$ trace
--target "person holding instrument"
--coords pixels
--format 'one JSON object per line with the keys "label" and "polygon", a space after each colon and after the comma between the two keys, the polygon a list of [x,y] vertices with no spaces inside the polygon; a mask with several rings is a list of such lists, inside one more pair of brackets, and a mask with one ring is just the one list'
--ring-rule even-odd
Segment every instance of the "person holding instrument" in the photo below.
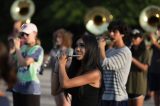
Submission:
{"label": "person holding instrument", "polygon": [[13,59],[16,59],[17,63],[18,70],[17,71],[17,81],[14,87],[13,88],[13,105],[16,106],[40,106],[40,97],[41,91],[40,86],[40,82],[38,78],[37,74],[40,68],[43,61],[43,57],[44,53],[43,48],[39,45],[37,43],[37,38],[38,30],[36,25],[32,23],[27,23],[29,24],[23,24],[21,27],[20,36],[25,40],[25,44],[21,46],[20,44],[20,40],[18,37],[13,39],[15,48],[15,54],[13,54],[17,57]]}
{"label": "person holding instrument", "polygon": [[[1,40],[0,43],[0,86],[2,86],[1,80],[5,80],[6,81],[4,74],[6,74],[6,70],[7,72],[9,70],[8,66],[9,68],[8,59],[8,52],[7,47]],[[0,106],[9,106],[9,99],[6,97],[4,92],[0,89]]]}
{"label": "person holding instrument", "polygon": [[97,41],[94,35],[82,35],[76,42],[75,52],[79,55],[78,57],[74,58],[69,69],[67,70],[65,67],[65,66],[67,62],[67,57],[65,53],[62,53],[59,59],[59,63],[58,61],[59,67],[59,72],[57,73],[59,76],[60,87],[63,88],[67,98],[69,93],[70,94],[72,95],[71,106],[97,106],[99,101],[99,93],[101,85],[101,78],[102,78],[99,61],[99,53]]}
{"label": "person holding instrument", "polygon": [[127,92],[129,97],[129,106],[143,106],[144,98],[145,94],[146,96],[147,86],[147,74],[151,59],[151,52],[146,47],[146,45],[144,41],[143,34],[139,29],[133,29],[131,33],[132,43],[131,49],[132,55],[132,62],[130,71],[126,87],[127,88]]}
{"label": "person holding instrument", "polygon": [[106,41],[103,37],[98,41],[99,45],[101,61],[101,65],[103,69],[103,77],[104,87],[104,91],[102,95],[102,101],[101,105],[104,106],[128,106],[128,95],[126,91],[126,84],[128,77],[132,59],[132,57],[130,49],[125,45],[124,38],[127,37],[128,33],[128,29],[127,25],[123,22],[119,20],[115,20],[110,23],[108,28],[111,39],[113,43],[112,46],[113,47],[106,50],[105,51]]}
{"label": "person holding instrument", "polygon": [[153,50],[152,58],[151,61],[151,65],[149,69],[149,85],[150,91],[153,91],[154,101],[155,106],[159,106],[160,104],[160,23],[157,27],[157,29],[156,33],[158,37],[156,39],[155,37],[155,33],[151,33],[150,35],[150,39],[152,44],[151,47]]}

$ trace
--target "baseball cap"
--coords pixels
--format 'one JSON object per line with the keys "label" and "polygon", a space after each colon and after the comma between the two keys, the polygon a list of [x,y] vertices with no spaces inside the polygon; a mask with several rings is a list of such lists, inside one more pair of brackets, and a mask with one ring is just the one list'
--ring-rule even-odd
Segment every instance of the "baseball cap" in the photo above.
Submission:
{"label": "baseball cap", "polygon": [[21,31],[19,32],[23,32],[29,34],[33,32],[38,32],[37,26],[35,24],[31,23],[26,23],[28,24],[23,24],[21,27]]}
{"label": "baseball cap", "polygon": [[137,29],[133,29],[131,32],[131,37],[133,38],[142,37],[143,33],[142,34],[141,30]]}

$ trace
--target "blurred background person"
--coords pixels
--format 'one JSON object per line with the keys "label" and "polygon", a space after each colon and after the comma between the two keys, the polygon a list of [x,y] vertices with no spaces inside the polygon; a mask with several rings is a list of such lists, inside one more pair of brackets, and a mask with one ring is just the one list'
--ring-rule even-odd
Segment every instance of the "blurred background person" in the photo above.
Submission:
{"label": "blurred background person", "polygon": [[18,21],[14,21],[13,27],[12,31],[9,36],[17,36],[19,33],[21,29],[22,24],[23,24],[21,20],[16,20]]}
{"label": "blurred background person", "polygon": [[126,87],[127,88],[127,92],[129,97],[129,106],[143,106],[144,98],[146,94],[147,88],[147,76],[148,68],[150,64],[151,58],[150,52],[146,47],[144,39],[144,35],[143,34],[140,30],[136,29],[133,29],[131,33],[132,43],[131,49],[132,55],[132,62],[130,71]]}
{"label": "blurred background person", "polygon": [[[57,75],[59,69],[58,66],[58,59],[61,53],[64,52],[68,55],[73,55],[73,49],[71,48],[72,44],[72,37],[73,37],[72,33],[62,28],[57,30],[53,33],[53,47],[49,55],[49,58],[51,58],[50,65],[52,70],[51,79],[51,94],[54,96],[55,100],[57,106],[69,106],[71,105],[70,100],[69,98],[67,101],[64,95],[64,92],[62,92],[59,94],[56,93],[57,88],[60,83],[59,82],[59,78],[58,73]],[[72,57],[68,57],[68,60],[66,65],[66,69],[68,69],[71,63],[72,59]],[[49,60],[48,58],[47,60]]]}
{"label": "blurred background person", "polygon": [[[16,82],[16,78],[17,68],[16,66],[17,62],[15,61],[16,60],[11,58],[16,58],[14,54],[15,54],[15,51],[14,40],[12,40],[18,37],[19,37],[20,29],[21,31],[22,22],[21,20],[17,20],[15,21],[14,22],[12,31],[8,36],[7,41],[7,45],[9,53],[9,58],[8,62],[9,66],[10,69],[6,70],[5,74],[4,72],[4,77],[6,82],[8,86],[7,91],[12,91],[12,89],[14,85]],[[24,41],[24,39],[21,39],[21,45],[23,45]]]}
{"label": "blurred background person", "polygon": [[[8,58],[8,53],[7,46],[1,41],[0,40],[0,86],[2,86],[4,85],[1,85],[3,83],[1,83],[3,79],[4,81],[4,72],[8,70],[8,60],[7,62]],[[4,92],[0,89],[0,106],[9,106],[9,101],[7,97],[6,97]]]}
{"label": "blurred background person", "polygon": [[[12,43],[9,41],[15,37],[19,37],[19,34],[21,30],[21,27],[23,23],[21,20],[16,20],[13,25],[13,28],[11,33],[8,37],[8,43],[10,43]],[[21,39],[23,38],[19,39],[21,40],[21,44],[22,46],[25,42],[25,39]],[[10,45],[10,44],[9,45],[9,46],[13,46],[13,44]]]}
{"label": "blurred background person", "polygon": [[43,54],[44,56],[43,48],[39,45],[37,44],[38,30],[36,25],[32,23],[28,23],[30,24],[23,24],[21,27],[21,32],[20,30],[21,38],[22,36],[26,43],[21,47],[19,38],[15,38],[13,39],[15,48],[15,52],[18,70],[17,71],[17,81],[14,87],[13,88],[13,102],[14,106],[40,106],[40,94],[41,96],[40,82],[38,77],[37,74],[40,69],[41,65],[43,61]]}
{"label": "blurred background person", "polygon": [[160,23],[157,27],[157,29],[156,33],[150,33],[150,39],[152,44],[151,48],[152,46],[153,52],[151,61],[151,65],[149,71],[149,86],[151,91],[153,91],[154,101],[155,106],[159,106],[160,104]]}
{"label": "blurred background person", "polygon": [[7,86],[7,91],[12,91],[12,89],[16,81],[17,66],[15,65],[17,64],[15,60],[11,58],[15,58],[15,56],[11,54],[15,54],[15,48],[13,39],[17,37],[13,36],[9,36],[7,42],[8,56],[8,61],[7,59],[8,65],[7,69],[3,74],[5,81],[6,82],[8,87]]}

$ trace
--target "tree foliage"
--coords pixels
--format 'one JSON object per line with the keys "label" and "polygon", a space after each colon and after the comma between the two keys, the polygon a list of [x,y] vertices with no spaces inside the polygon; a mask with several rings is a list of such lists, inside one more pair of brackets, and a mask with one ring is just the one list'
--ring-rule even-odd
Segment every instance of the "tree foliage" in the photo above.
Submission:
{"label": "tree foliage", "polygon": [[[122,0],[124,1],[118,0],[32,0],[35,4],[36,8],[36,10],[32,18],[32,22],[34,22],[38,27],[39,31],[39,35],[42,40],[42,45],[44,45],[47,49],[51,47],[52,35],[53,32],[57,29],[61,27],[65,28],[70,30],[76,35],[85,30],[84,25],[84,17],[87,11],[88,11],[93,7],[97,6],[101,6],[104,7],[110,11],[114,18],[115,19],[121,19],[123,20],[131,26],[135,26],[139,25],[139,16],[142,10],[146,7],[150,5],[155,5],[160,6],[160,0]],[[8,34],[12,31],[13,21],[10,15],[10,8],[14,0],[1,0],[0,2],[1,6],[0,15],[0,33],[1,31],[0,39],[5,38],[6,38]],[[44,44],[47,42],[49,44]]]}

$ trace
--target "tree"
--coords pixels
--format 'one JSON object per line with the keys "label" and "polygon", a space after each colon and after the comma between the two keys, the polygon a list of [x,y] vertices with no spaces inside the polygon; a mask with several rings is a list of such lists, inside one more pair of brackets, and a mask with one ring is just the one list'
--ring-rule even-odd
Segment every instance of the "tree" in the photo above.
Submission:
{"label": "tree", "polygon": [[[75,35],[80,34],[85,31],[84,22],[84,16],[89,9],[95,6],[102,6],[109,10],[113,16],[114,18],[112,19],[121,19],[123,20],[131,26],[138,26],[139,24],[139,16],[141,11],[147,6],[151,5],[155,5],[160,6],[160,0],[122,0],[124,1],[118,0],[66,0],[32,0],[35,4],[36,8],[36,10],[32,18],[32,22],[36,24],[38,27],[39,31],[39,35],[42,42],[42,46],[44,46],[45,50],[49,50],[51,48],[52,44],[52,33],[57,29],[61,27],[65,28],[69,30],[75,34]],[[1,6],[0,13],[0,33],[1,31],[0,39],[6,39],[8,34],[12,31],[12,26],[14,21],[12,19],[10,15],[10,8],[14,0],[1,0],[0,2]]]}

